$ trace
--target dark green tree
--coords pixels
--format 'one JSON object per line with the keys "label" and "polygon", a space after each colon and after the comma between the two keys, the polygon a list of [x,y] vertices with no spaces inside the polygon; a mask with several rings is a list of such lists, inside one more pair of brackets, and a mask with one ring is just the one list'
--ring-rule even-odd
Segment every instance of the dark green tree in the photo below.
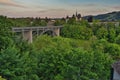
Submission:
{"label": "dark green tree", "polygon": [[13,36],[11,26],[12,26],[12,22],[6,17],[2,16],[0,16],[0,50],[5,48],[9,46],[11,44],[12,46],[13,43],[12,38]]}
{"label": "dark green tree", "polygon": [[106,28],[102,27],[103,28],[99,28],[96,34],[97,38],[100,39],[106,39],[107,41],[108,32]]}
{"label": "dark green tree", "polygon": [[77,39],[81,39],[86,40],[90,39],[90,38],[93,34],[91,29],[87,27],[77,24],[71,25],[67,24],[67,26],[66,24],[62,30],[61,34],[64,38],[65,37]]}
{"label": "dark green tree", "polygon": [[115,42],[120,45],[120,34],[116,37]]}
{"label": "dark green tree", "polygon": [[108,30],[108,41],[111,42],[115,42],[116,33],[115,29],[111,28]]}

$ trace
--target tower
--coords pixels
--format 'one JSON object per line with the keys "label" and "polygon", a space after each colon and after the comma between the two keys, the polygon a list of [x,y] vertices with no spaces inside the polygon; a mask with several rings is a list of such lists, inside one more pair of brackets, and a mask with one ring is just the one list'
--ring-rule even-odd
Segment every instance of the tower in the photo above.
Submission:
{"label": "tower", "polygon": [[77,8],[76,10],[76,18],[78,14],[77,12]]}
{"label": "tower", "polygon": [[75,14],[76,21],[78,21],[78,17],[77,8],[76,11],[76,16]]}

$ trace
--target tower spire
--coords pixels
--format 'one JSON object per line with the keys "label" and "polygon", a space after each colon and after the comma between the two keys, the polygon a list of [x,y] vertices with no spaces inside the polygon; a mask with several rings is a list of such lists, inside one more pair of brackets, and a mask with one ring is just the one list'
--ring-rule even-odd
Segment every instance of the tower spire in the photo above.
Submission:
{"label": "tower spire", "polygon": [[77,12],[77,8],[76,10],[76,18],[78,14]]}
{"label": "tower spire", "polygon": [[78,21],[78,17],[77,8],[76,11],[76,16],[75,14],[76,21]]}

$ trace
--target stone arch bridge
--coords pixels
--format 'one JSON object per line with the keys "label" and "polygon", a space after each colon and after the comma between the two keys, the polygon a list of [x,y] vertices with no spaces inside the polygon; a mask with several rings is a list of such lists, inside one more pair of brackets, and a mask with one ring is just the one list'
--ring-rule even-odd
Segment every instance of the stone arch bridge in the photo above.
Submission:
{"label": "stone arch bridge", "polygon": [[51,32],[51,34],[49,35],[55,36],[59,36],[60,34],[60,29],[64,26],[52,26],[48,27],[13,27],[12,30],[14,33],[21,33],[22,34],[22,38],[25,40],[26,40],[30,43],[32,43],[34,34],[38,36],[38,35],[42,35],[47,32]]}

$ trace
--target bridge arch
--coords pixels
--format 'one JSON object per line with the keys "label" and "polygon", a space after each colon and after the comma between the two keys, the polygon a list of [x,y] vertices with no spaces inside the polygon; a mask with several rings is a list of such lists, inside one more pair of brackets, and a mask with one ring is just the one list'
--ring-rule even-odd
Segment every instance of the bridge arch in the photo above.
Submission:
{"label": "bridge arch", "polygon": [[57,35],[54,30],[52,30],[48,29],[50,30],[46,30],[39,34],[41,35],[46,34],[54,36],[58,36]]}

